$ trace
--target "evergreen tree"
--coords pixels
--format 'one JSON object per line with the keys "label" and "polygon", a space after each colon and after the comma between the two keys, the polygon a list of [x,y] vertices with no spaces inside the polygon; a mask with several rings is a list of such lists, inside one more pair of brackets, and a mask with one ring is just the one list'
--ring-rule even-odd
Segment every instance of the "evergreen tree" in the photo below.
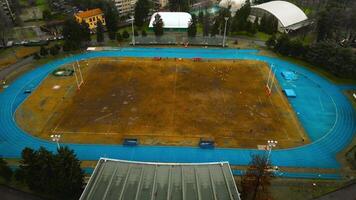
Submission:
{"label": "evergreen tree", "polygon": [[128,39],[130,37],[129,33],[125,30],[124,30],[122,35],[124,39]]}
{"label": "evergreen tree", "polygon": [[276,43],[276,36],[274,33],[266,42],[266,46],[271,49],[273,49],[275,47]]}
{"label": "evergreen tree", "polygon": [[210,28],[210,15],[207,11],[205,15],[204,14],[203,27],[203,36],[209,36]]}
{"label": "evergreen tree", "polygon": [[50,54],[53,56],[58,55],[59,51],[58,46],[52,46],[50,49]]}
{"label": "evergreen tree", "polygon": [[11,169],[7,164],[7,163],[4,159],[0,157],[0,176],[5,179],[4,180],[8,182],[11,181],[11,176],[12,178],[13,173]]}
{"label": "evergreen tree", "polygon": [[86,37],[83,33],[83,27],[74,20],[74,18],[70,18],[66,20],[65,21],[63,27],[62,36],[63,34],[64,40],[64,50],[76,50],[82,47],[82,43],[85,41]]}
{"label": "evergreen tree", "polygon": [[147,0],[138,0],[136,3],[134,13],[135,21],[135,25],[139,27],[142,27],[147,18],[147,17],[149,13],[150,6],[150,2]]}
{"label": "evergreen tree", "polygon": [[81,24],[81,30],[82,38],[83,42],[90,42],[91,40],[91,35],[89,27],[89,25],[83,21]]}
{"label": "evergreen tree", "polygon": [[199,11],[198,18],[198,22],[199,24],[203,24],[204,22],[204,12],[203,11]]}
{"label": "evergreen tree", "polygon": [[142,30],[142,34],[141,32],[142,37],[146,37],[147,35],[146,31],[144,30]]}
{"label": "evergreen tree", "polygon": [[31,190],[48,196],[52,199],[78,199],[82,191],[84,175],[80,167],[80,162],[72,150],[70,150],[66,147],[61,147],[55,155],[42,147],[39,150],[35,151],[29,148],[25,148],[22,152],[22,158],[19,168],[16,172],[16,179],[24,181]]}
{"label": "evergreen tree", "polygon": [[116,35],[116,39],[119,43],[120,42],[122,41],[122,36],[119,31]]}
{"label": "evergreen tree", "polygon": [[108,35],[111,40],[115,40],[116,34],[119,28],[118,26],[119,18],[119,14],[117,9],[113,2],[114,1],[106,1],[104,6],[104,10],[106,26],[108,33]]}
{"label": "evergreen tree", "polygon": [[82,191],[84,174],[80,166],[80,162],[77,158],[73,150],[71,150],[67,147],[61,147],[58,151],[54,156],[54,164],[53,168],[55,172],[55,196],[64,199],[79,199],[80,195]]}
{"label": "evergreen tree", "polygon": [[250,14],[251,8],[250,2],[247,0],[243,6],[238,10],[236,11],[235,15],[232,20],[231,30],[235,32],[242,31],[249,31],[246,29],[248,29],[250,25],[248,25],[248,18]]}
{"label": "evergreen tree", "polygon": [[197,32],[197,22],[196,15],[194,14],[192,14],[192,17],[190,23],[189,21],[188,31],[187,29],[188,37],[195,37]]}
{"label": "evergreen tree", "polygon": [[157,15],[156,13],[155,18],[153,22],[153,30],[156,36],[162,36],[164,32],[163,26],[164,26],[163,20],[162,19],[160,15],[158,13]]}
{"label": "evergreen tree", "polygon": [[189,2],[191,1],[187,0],[169,0],[168,2],[169,10],[173,12],[189,12],[190,7]]}
{"label": "evergreen tree", "polygon": [[47,56],[48,54],[48,49],[46,47],[42,46],[41,45],[40,51],[40,55],[43,56]]}
{"label": "evergreen tree", "polygon": [[98,21],[97,24],[96,32],[97,38],[97,42],[102,43],[100,42],[104,42],[104,29],[102,24],[101,21]]}

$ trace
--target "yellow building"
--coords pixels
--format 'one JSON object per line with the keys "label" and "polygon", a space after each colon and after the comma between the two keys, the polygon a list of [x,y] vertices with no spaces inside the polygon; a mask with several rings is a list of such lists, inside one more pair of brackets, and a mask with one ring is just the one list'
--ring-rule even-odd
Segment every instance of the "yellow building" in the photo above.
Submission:
{"label": "yellow building", "polygon": [[97,26],[98,20],[99,22],[100,20],[104,27],[106,24],[105,19],[103,11],[99,8],[97,8],[95,9],[84,11],[79,12],[74,15],[78,23],[82,23],[83,21],[89,25],[89,29],[94,32]]}

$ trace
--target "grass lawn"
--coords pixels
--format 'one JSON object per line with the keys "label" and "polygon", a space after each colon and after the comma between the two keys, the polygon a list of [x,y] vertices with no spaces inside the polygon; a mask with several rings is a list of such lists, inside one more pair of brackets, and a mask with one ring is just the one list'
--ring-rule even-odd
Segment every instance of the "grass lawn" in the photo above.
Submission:
{"label": "grass lawn", "polygon": [[39,51],[40,48],[38,47],[13,47],[11,48],[10,48],[0,51],[0,69],[4,68],[12,64],[16,63],[18,59],[25,57],[38,51]]}
{"label": "grass lawn", "polygon": [[254,35],[245,31],[239,31],[241,32],[236,32],[230,35],[233,36],[243,36],[248,37],[252,39],[255,39],[263,41],[267,41],[269,39],[270,35],[262,32],[258,32],[255,34]]}

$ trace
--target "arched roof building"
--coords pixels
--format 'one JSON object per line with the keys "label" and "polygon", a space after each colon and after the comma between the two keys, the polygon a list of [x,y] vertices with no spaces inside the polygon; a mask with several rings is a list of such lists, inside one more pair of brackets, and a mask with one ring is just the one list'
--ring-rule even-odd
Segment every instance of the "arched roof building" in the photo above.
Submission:
{"label": "arched roof building", "polygon": [[163,27],[166,29],[187,29],[191,20],[191,18],[192,18],[190,14],[185,12],[157,12],[152,15],[149,25],[149,29],[153,27],[153,23],[155,19],[155,17],[158,13],[160,15],[162,20],[164,24]]}
{"label": "arched roof building", "polygon": [[264,4],[255,5],[251,7],[251,16],[253,17],[252,21],[253,20],[257,17],[261,17],[266,14],[270,14],[277,18],[279,23],[278,24],[278,30],[281,32],[289,32],[289,31],[298,29],[309,24],[307,16],[305,14],[300,8],[293,4],[289,2],[283,1],[270,1],[272,2],[262,3]]}

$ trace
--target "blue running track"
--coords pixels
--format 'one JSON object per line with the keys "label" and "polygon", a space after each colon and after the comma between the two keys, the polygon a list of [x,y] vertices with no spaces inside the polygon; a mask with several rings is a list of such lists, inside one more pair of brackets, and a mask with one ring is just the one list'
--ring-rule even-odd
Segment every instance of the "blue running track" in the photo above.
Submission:
{"label": "blue running track", "polygon": [[[198,57],[210,59],[243,59],[258,60],[268,62],[272,68],[276,68],[276,75],[282,88],[290,88],[296,92],[297,98],[289,99],[301,123],[311,139],[312,143],[304,146],[288,149],[274,150],[271,156],[273,164],[280,166],[296,167],[339,168],[340,164],[336,160],[336,154],[347,146],[356,132],[356,114],[347,98],[342,93],[342,87],[338,86],[302,67],[274,58],[258,55],[256,50],[212,49],[186,49],[164,48],[125,48],[112,51],[90,52],[58,60],[39,67],[21,76],[0,94],[0,153],[3,157],[16,158],[20,157],[22,149],[26,147],[36,148],[43,146],[50,150],[56,150],[55,143],[34,137],[19,128],[14,119],[14,112],[29,94],[24,94],[25,89],[35,89],[53,70],[62,65],[80,59],[85,59],[99,57],[152,57],[189,58]],[[126,147],[119,145],[66,144],[73,149],[81,160],[96,160],[100,157],[112,157],[110,158],[144,161],[175,162],[201,162],[228,161],[233,165],[247,165],[250,160],[250,155],[261,151],[250,149],[217,148],[212,150],[206,150],[194,147],[150,146]],[[284,80],[281,76],[281,71],[294,71],[298,78],[291,81]]]}

